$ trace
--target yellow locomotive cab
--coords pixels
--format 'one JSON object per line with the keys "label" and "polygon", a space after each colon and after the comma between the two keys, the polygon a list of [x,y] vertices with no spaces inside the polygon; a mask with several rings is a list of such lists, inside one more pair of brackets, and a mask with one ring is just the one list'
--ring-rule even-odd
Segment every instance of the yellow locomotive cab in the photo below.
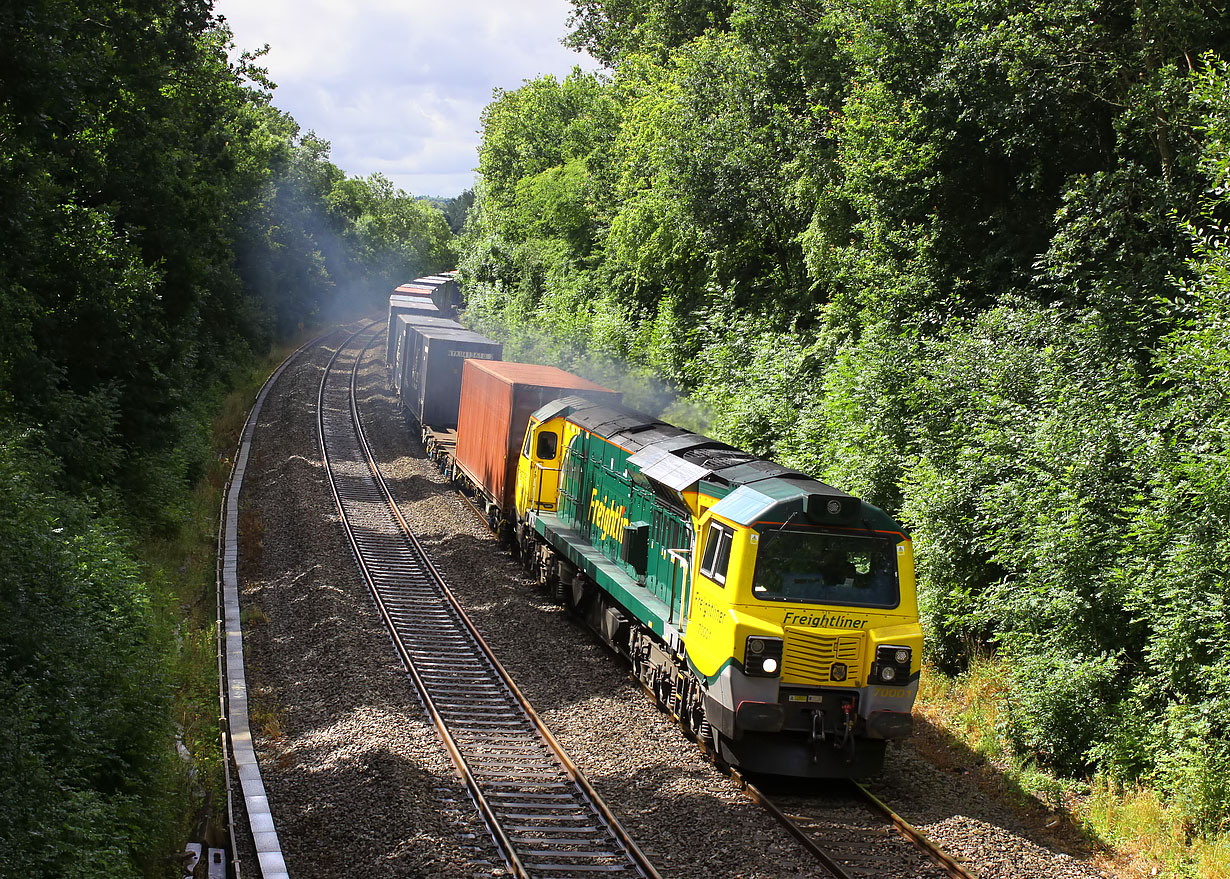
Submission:
{"label": "yellow locomotive cab", "polygon": [[[687,659],[709,687],[706,709],[716,726],[729,732],[722,743],[747,768],[756,768],[760,752],[746,745],[763,735],[799,735],[810,741],[861,739],[863,751],[882,749],[873,743],[909,734],[923,641],[918,623],[911,541],[881,514],[879,531],[872,527],[861,505],[844,512],[840,504],[779,516],[793,487],[764,485],[738,489],[706,510],[700,521],[687,639]],[[799,759],[782,766],[779,746],[775,760],[760,767],[770,771],[799,771]]]}
{"label": "yellow locomotive cab", "polygon": [[531,418],[527,428],[526,435],[518,463],[516,497],[516,511],[523,516],[528,510],[540,510],[553,511],[557,508],[561,462],[566,448],[564,437],[566,422],[561,416],[543,420]]}

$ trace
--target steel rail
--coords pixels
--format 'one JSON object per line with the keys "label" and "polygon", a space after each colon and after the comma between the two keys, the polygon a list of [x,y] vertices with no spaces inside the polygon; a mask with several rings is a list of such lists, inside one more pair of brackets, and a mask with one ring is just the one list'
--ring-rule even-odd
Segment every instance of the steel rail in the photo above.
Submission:
{"label": "steel rail", "polygon": [[899,815],[858,782],[851,782],[864,796],[866,802],[876,811],[891,821],[901,835],[909,840],[917,847],[926,853],[941,869],[945,870],[952,879],[978,879],[977,874],[964,867],[924,834]]}
{"label": "steel rail", "polygon": [[[856,793],[856,799],[873,812],[891,823],[901,837],[926,856],[952,879],[980,879],[976,873],[963,866],[859,783],[851,780],[849,784]],[[837,879],[856,879],[831,857],[818,840],[801,825],[777,805],[773,798],[747,780],[737,769],[731,768],[730,774],[747,796],[763,808],[808,850]]]}
{"label": "steel rail", "polygon": [[775,804],[772,799],[751,783],[736,769],[732,767],[729,771],[731,777],[749,798],[763,808],[785,829],[837,879],[853,879],[829,855],[812,836]]}
{"label": "steel rail", "polygon": [[271,879],[288,875],[275,824],[256,759],[249,723],[241,621],[239,611],[238,578],[238,504],[255,429],[265,400],[273,386],[288,366],[310,348],[341,331],[334,330],[307,341],[288,356],[267,378],[259,390],[241,428],[231,469],[222,492],[217,539],[216,580],[216,646],[219,677],[220,725],[224,763],[226,807],[232,876],[239,879],[241,869],[235,824],[234,791],[231,763],[235,764],[257,858],[257,867],[262,876]]}
{"label": "steel rail", "polygon": [[[471,796],[513,873],[520,877],[557,876],[564,872],[600,872],[657,879],[661,878],[530,707],[469,620],[400,513],[372,455],[358,410],[356,382],[360,363],[378,334],[374,334],[356,356],[348,388],[349,426],[326,426],[326,388],[342,350],[371,325],[356,332],[335,354],[325,372],[318,397],[318,427],[330,485],[355,556],[398,651]],[[361,484],[347,488],[372,516],[376,500],[396,524],[396,534],[382,536],[369,526],[362,534],[353,522],[329,451],[339,430],[355,440],[357,448],[347,450],[346,465],[363,464],[363,478],[350,474]],[[396,581],[409,577],[416,579],[398,594]],[[381,553],[394,553],[389,559],[372,560]],[[380,569],[380,561],[393,569],[392,573]]]}

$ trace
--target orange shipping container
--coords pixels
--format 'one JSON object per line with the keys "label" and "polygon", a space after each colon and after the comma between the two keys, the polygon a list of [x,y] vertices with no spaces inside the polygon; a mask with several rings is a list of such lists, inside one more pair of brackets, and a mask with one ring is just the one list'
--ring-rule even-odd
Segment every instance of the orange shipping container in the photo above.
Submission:
{"label": "orange shipping container", "polygon": [[530,415],[544,404],[558,398],[572,396],[619,403],[623,395],[556,367],[497,361],[466,360],[463,368],[457,433],[456,462],[462,472],[507,514],[513,510],[517,463]]}

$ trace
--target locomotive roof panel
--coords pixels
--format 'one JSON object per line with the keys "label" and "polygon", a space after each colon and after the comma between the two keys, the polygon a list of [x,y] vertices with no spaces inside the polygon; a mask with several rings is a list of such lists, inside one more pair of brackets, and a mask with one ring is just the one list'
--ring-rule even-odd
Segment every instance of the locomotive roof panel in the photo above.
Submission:
{"label": "locomotive roof panel", "polygon": [[640,469],[643,475],[676,491],[681,492],[696,484],[709,473],[706,469],[688,461],[667,453],[652,464]]}
{"label": "locomotive roof panel", "polygon": [[661,422],[652,422],[635,426],[611,437],[612,441],[636,454],[649,448],[655,448],[681,438],[680,428]]}
{"label": "locomotive roof panel", "polygon": [[[752,485],[741,485],[711,508],[712,512],[738,524],[749,526],[763,521],[788,522],[807,513],[807,497],[814,495],[855,500],[849,494],[814,481],[809,481],[818,491],[812,491],[807,484],[778,479],[768,479]],[[799,524],[805,524],[807,520],[803,519]]]}
{"label": "locomotive roof panel", "polygon": [[751,484],[761,480],[793,473],[803,476],[803,474],[772,461],[761,459],[757,459],[742,464],[724,469],[719,473],[720,477],[733,485]]}
{"label": "locomotive roof panel", "polygon": [[688,431],[681,431],[647,445],[630,457],[629,463],[638,467],[645,476],[678,491],[683,490],[701,480],[715,476],[732,485],[737,483],[728,477],[728,473],[758,475],[759,471],[748,471],[747,466],[756,464],[781,470],[786,469],[728,445]]}
{"label": "locomotive roof panel", "polygon": [[639,427],[651,427],[658,423],[642,414],[623,407],[601,403],[576,408],[571,417],[574,422],[588,431],[609,440],[621,431],[632,430]]}
{"label": "locomotive roof panel", "polygon": [[569,414],[576,409],[592,404],[592,402],[582,397],[576,396],[565,396],[544,404],[531,415],[541,423],[560,416]]}
{"label": "locomotive roof panel", "polygon": [[768,512],[778,505],[778,501],[764,494],[754,487],[748,486],[740,486],[724,498],[720,500],[709,509],[711,513],[739,525],[750,526],[765,518]]}
{"label": "locomotive roof panel", "polygon": [[834,487],[810,478],[789,476],[767,478],[752,484],[741,485],[710,508],[712,513],[737,524],[749,527],[758,524],[841,527],[895,533],[908,537],[908,531],[898,522],[877,507]]}
{"label": "locomotive roof panel", "polygon": [[707,441],[685,449],[680,449],[676,454],[685,460],[712,473],[717,473],[759,460],[756,456],[722,443]]}

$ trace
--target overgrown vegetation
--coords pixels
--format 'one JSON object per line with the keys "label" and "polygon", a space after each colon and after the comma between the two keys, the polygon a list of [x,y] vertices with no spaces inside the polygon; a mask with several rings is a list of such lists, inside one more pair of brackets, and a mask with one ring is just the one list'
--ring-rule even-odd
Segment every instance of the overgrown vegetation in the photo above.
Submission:
{"label": "overgrown vegetation", "polygon": [[[962,771],[972,771],[1002,796],[1036,815],[1039,803],[1051,812],[1063,813],[1082,833],[1111,850],[1124,875],[1170,875],[1206,879],[1220,879],[1230,873],[1230,834],[1194,834],[1185,804],[1168,801],[1158,790],[1139,784],[1120,784],[1103,774],[1093,779],[1061,777],[1041,767],[1031,755],[1013,748],[1009,739],[1012,705],[1005,697],[1010,671],[1002,659],[989,656],[975,656],[964,671],[952,677],[928,668],[921,681],[917,710],[939,733],[932,754],[941,764]],[[982,763],[991,763],[991,772],[980,772]]]}
{"label": "overgrown vegetation", "polygon": [[931,661],[953,674],[989,650],[1004,668],[1004,747],[1047,772],[1149,786],[1176,805],[1189,833],[1215,836],[1230,818],[1230,479],[1227,199],[1230,18],[1209,2],[1117,7],[1081,0],[1026,5],[984,0],[850,2],[574,0],[573,41],[609,65],[604,73],[541,78],[497,97],[485,112],[479,187],[464,239],[462,273],[472,315],[510,335],[514,352],[551,338],[565,366],[583,356],[622,358],[710,405],[712,434],[816,473],[898,514],[914,529]]}
{"label": "overgrown vegetation", "polygon": [[[397,282],[450,267],[450,231],[440,210],[405,195],[381,177],[348,178],[328,160],[329,146],[272,105],[272,87],[251,56],[228,61],[229,35],[204,0],[107,4],[90,0],[51,0],[0,8],[0,465],[0,779],[6,820],[0,823],[0,875],[38,877],[163,875],[218,767],[213,642],[213,533],[223,466],[209,433],[234,376],[251,373],[270,347],[314,324],[376,305]],[[195,754],[195,779],[176,752],[176,735]]]}

